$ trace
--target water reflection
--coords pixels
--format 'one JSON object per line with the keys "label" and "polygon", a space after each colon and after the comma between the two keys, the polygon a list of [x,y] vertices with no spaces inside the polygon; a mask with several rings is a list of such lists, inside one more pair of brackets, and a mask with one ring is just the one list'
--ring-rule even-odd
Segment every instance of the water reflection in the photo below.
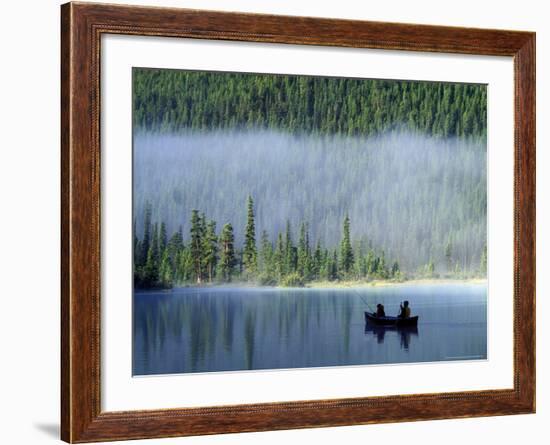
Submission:
{"label": "water reflection", "polygon": [[[486,358],[486,287],[482,285],[442,285],[436,286],[401,286],[382,288],[336,289],[220,288],[184,288],[167,291],[138,292],[134,296],[133,375],[312,367],[452,360],[468,357]],[[414,313],[420,315],[419,328],[401,329],[364,325],[364,300],[384,303],[388,313],[396,313],[404,296],[412,302]]]}
{"label": "water reflection", "polygon": [[400,341],[400,347],[408,352],[412,336],[413,337],[419,337],[418,326],[410,327],[402,327],[380,326],[372,325],[366,322],[364,331],[366,335],[371,335],[375,337],[378,344],[383,345],[387,333],[391,336],[398,336]]}

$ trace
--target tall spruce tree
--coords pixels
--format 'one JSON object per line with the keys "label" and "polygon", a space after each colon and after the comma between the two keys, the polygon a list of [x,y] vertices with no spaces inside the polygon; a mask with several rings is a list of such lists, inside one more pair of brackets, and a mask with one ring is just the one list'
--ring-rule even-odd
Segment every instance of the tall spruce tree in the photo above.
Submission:
{"label": "tall spruce tree", "polygon": [[206,227],[205,233],[203,239],[203,249],[204,261],[206,272],[207,277],[209,282],[213,281],[215,274],[215,270],[218,258],[218,246],[217,244],[218,240],[216,234],[216,221],[209,221]]}
{"label": "tall spruce tree", "polygon": [[310,256],[309,247],[309,240],[308,227],[306,222],[302,222],[300,229],[300,235],[298,243],[297,256],[297,271],[300,276],[301,277],[307,280],[309,277],[309,254]]}
{"label": "tall spruce tree", "polygon": [[274,254],[274,264],[276,273],[279,280],[285,275],[286,271],[285,260],[286,256],[285,245],[282,233],[278,233],[276,246]]}
{"label": "tall spruce tree", "polygon": [[159,285],[165,288],[171,288],[173,284],[173,270],[170,261],[169,256],[168,249],[164,249],[159,266]]}
{"label": "tall spruce tree", "polygon": [[254,203],[252,197],[248,195],[247,204],[247,221],[245,231],[245,242],[243,252],[243,264],[247,274],[254,275],[257,271],[257,254],[255,234],[254,207]]}
{"label": "tall spruce tree", "polygon": [[151,223],[152,207],[150,203],[146,201],[144,212],[144,222],[143,239],[141,244],[140,266],[145,266],[147,259],[151,242]]}
{"label": "tall spruce tree", "polygon": [[285,249],[284,270],[284,274],[288,274],[292,273],[296,271],[296,249],[293,243],[292,236],[291,222],[287,219],[285,238]]}
{"label": "tall spruce tree", "polygon": [[350,220],[348,215],[346,214],[343,225],[343,238],[341,242],[340,251],[340,271],[345,275],[349,274],[353,267],[354,261],[354,256],[352,247],[351,243],[350,232]]}
{"label": "tall spruce tree", "polygon": [[153,255],[153,259],[156,265],[160,264],[160,256],[158,232],[158,225],[159,224],[155,223],[152,225],[151,246],[151,247]]}
{"label": "tall spruce tree", "polygon": [[161,256],[167,246],[167,238],[166,225],[163,221],[160,225],[159,237],[158,240],[159,246],[159,250],[161,254]]}
{"label": "tall spruce tree", "polygon": [[232,225],[228,223],[224,225],[221,233],[219,242],[220,246],[220,256],[219,267],[221,279],[226,282],[231,282],[236,262],[234,246],[234,237]]}
{"label": "tall spruce tree", "polygon": [[329,280],[330,271],[329,270],[330,266],[329,255],[328,250],[325,248],[322,253],[321,262],[319,272],[319,278],[323,280]]}
{"label": "tall spruce tree", "polygon": [[312,277],[317,280],[320,278],[323,256],[320,240],[318,240],[316,246],[313,256],[312,269]]}
{"label": "tall spruce tree", "polygon": [[338,277],[338,259],[337,250],[335,249],[333,253],[333,256],[331,262],[330,260],[329,275],[329,280],[333,281],[337,279]]}
{"label": "tall spruce tree", "polygon": [[270,279],[274,278],[274,274],[273,255],[274,257],[273,247],[268,235],[267,231],[263,230],[261,235],[260,260],[260,270],[261,274],[263,274],[265,278]]}
{"label": "tall spruce tree", "polygon": [[192,210],[190,234],[191,239],[190,242],[190,250],[196,282],[199,284],[202,282],[204,265],[203,264],[203,224],[201,216],[199,214],[198,210]]}

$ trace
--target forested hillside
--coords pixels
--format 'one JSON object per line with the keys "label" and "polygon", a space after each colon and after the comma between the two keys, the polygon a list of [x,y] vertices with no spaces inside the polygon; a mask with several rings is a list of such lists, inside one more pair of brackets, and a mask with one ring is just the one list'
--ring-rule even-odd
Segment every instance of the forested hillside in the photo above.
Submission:
{"label": "forested hillside", "polygon": [[183,71],[179,70],[134,69],[134,123],[136,129],[159,132],[175,132],[185,129],[205,130],[220,129],[267,129],[297,132],[350,135],[374,135],[398,128],[434,136],[485,137],[487,117],[486,106],[487,91],[485,86],[466,84],[301,76]]}
{"label": "forested hillside", "polygon": [[[483,276],[486,272],[486,86],[477,85],[238,74],[224,74],[138,69],[134,70],[134,234],[136,285],[142,286],[251,279],[273,284],[339,279],[398,279],[415,276]],[[253,242],[250,237],[250,200],[254,200]],[[254,267],[247,253],[254,247]],[[222,255],[229,242],[232,255]],[[342,243],[350,244],[345,255]]]}

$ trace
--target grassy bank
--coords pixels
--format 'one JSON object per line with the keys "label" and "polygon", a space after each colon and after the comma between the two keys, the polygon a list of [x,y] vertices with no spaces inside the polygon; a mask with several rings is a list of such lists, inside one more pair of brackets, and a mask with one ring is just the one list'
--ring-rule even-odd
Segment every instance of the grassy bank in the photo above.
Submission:
{"label": "grassy bank", "polygon": [[[309,282],[302,286],[294,286],[304,288],[321,289],[323,288],[332,289],[386,287],[397,286],[426,285],[440,285],[467,284],[482,285],[487,283],[486,278],[471,278],[463,279],[437,278],[423,279],[422,278],[398,281],[390,280],[374,280],[370,281],[358,280],[324,281],[317,281]],[[230,283],[204,283],[200,285],[194,284],[183,284],[175,287],[229,288],[255,288],[270,287],[284,289],[290,288],[287,286],[274,285],[276,286],[262,285],[248,281],[235,281]]]}
{"label": "grassy bank", "polygon": [[486,278],[451,279],[447,278],[431,278],[429,279],[413,279],[400,281],[386,280],[380,280],[364,281],[360,280],[350,281],[327,281],[311,282],[306,284],[305,287],[312,288],[336,288],[359,287],[385,287],[392,286],[415,285],[434,285],[457,284],[486,284],[487,282]]}

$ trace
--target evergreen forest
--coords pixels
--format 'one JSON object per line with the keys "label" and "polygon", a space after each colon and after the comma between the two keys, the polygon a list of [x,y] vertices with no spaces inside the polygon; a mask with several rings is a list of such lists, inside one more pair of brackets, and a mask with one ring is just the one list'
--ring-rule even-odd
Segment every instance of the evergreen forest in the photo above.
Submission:
{"label": "evergreen forest", "polygon": [[133,72],[134,128],[151,132],[177,132],[190,129],[211,131],[215,129],[268,129],[294,133],[354,135],[372,136],[398,128],[421,132],[426,136],[485,138],[487,126],[487,90],[485,85],[437,82],[429,82],[281,75],[207,72],[135,68]]}
{"label": "evergreen forest", "polygon": [[391,280],[398,281],[415,278],[466,278],[486,276],[486,87],[481,85],[298,76],[133,69],[134,124],[134,283],[137,288],[167,288],[179,285],[199,285],[215,283],[252,283],[262,285],[301,286],[314,282]]}

